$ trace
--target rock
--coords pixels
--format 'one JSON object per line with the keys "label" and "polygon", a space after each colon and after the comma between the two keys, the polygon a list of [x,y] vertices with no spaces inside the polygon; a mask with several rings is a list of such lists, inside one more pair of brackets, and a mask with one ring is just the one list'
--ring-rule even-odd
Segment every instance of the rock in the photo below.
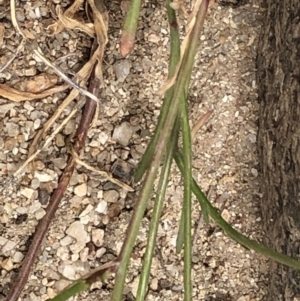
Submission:
{"label": "rock", "polygon": [[85,231],[84,227],[85,226],[78,221],[73,222],[70,226],[66,231],[67,234],[72,237],[76,239],[76,243],[70,246],[71,251],[76,254],[80,252],[85,246],[89,239],[88,233]]}
{"label": "rock", "polygon": [[12,241],[8,240],[4,246],[3,246],[2,251],[5,255],[5,253],[10,251],[12,250],[16,247],[16,243]]}
{"label": "rock", "polygon": [[159,279],[155,278],[151,280],[150,284],[150,288],[155,291],[158,289],[158,280]]}
{"label": "rock", "polygon": [[109,138],[107,134],[103,132],[102,131],[99,135],[98,139],[101,144],[103,145],[107,142],[108,138]]}
{"label": "rock", "polygon": [[44,269],[42,273],[44,277],[45,277],[49,280],[58,280],[60,279],[60,275],[55,271],[49,268],[45,268],[47,269]]}
{"label": "rock", "polygon": [[52,161],[55,167],[59,168],[59,169],[63,170],[66,166],[67,165],[66,158],[55,158],[57,159],[53,159]]}
{"label": "rock", "polygon": [[34,176],[41,182],[48,182],[53,180],[54,178],[53,176],[49,174],[44,172],[40,172],[36,171]]}
{"label": "rock", "polygon": [[44,216],[46,213],[46,211],[42,208],[38,209],[35,213],[35,217],[37,220],[41,220]]}
{"label": "rock", "polygon": [[40,182],[37,178],[33,178],[31,182],[31,185],[30,185],[33,190],[37,190],[35,189],[39,188],[40,184]]}
{"label": "rock", "polygon": [[70,260],[69,259],[69,251],[67,247],[66,246],[62,246],[58,248],[56,252],[57,256],[63,260],[64,261]]}
{"label": "rock", "polygon": [[105,254],[106,250],[104,247],[101,248],[96,251],[96,258],[100,258]]}
{"label": "rock", "polygon": [[34,191],[34,189],[28,188],[23,188],[25,189],[21,190],[20,194],[24,196],[28,199],[31,199],[33,195]]}
{"label": "rock", "polygon": [[6,244],[8,240],[8,239],[5,238],[0,236],[0,246],[2,246]]}
{"label": "rock", "polygon": [[40,189],[38,195],[38,199],[41,205],[47,205],[48,202],[50,198],[50,196],[47,190],[45,189]]}
{"label": "rock", "polygon": [[104,214],[108,213],[107,212],[107,202],[103,201],[100,201],[95,210],[96,211],[99,213]]}
{"label": "rock", "polygon": [[133,281],[131,285],[131,291],[134,297],[136,298],[137,294],[138,287],[139,283],[139,277],[136,277]]}
{"label": "rock", "polygon": [[74,192],[77,196],[82,197],[86,195],[87,193],[87,184],[85,183],[82,184],[75,187]]}
{"label": "rock", "polygon": [[108,203],[116,203],[118,201],[119,197],[119,193],[117,191],[113,190],[107,190],[109,191],[104,191],[103,196],[104,201],[106,201]]}
{"label": "rock", "polygon": [[134,169],[133,168],[130,164],[123,160],[119,159],[117,159],[114,163],[112,167],[112,175],[118,179],[128,184],[130,184],[132,177],[134,173]]}
{"label": "rock", "polygon": [[121,145],[126,146],[128,145],[133,133],[133,130],[131,125],[127,122],[123,122],[120,126],[117,126],[114,130],[112,138],[114,140],[121,144]]}
{"label": "rock", "polygon": [[69,245],[73,242],[73,238],[67,235],[68,236],[66,236],[60,240],[61,247],[62,246],[67,246]]}
{"label": "rock", "polygon": [[72,223],[66,231],[67,232],[65,233],[74,238],[78,241],[87,242],[88,234],[85,230],[83,225],[78,221],[76,221]]}
{"label": "rock", "polygon": [[11,258],[9,258],[11,257],[7,258],[4,260],[3,261],[1,264],[1,267],[7,271],[9,271],[13,269],[13,262]]}
{"label": "rock", "polygon": [[80,259],[82,262],[86,262],[88,257],[89,251],[89,247],[88,249],[87,247],[83,249],[80,253]]}
{"label": "rock", "polygon": [[6,122],[5,125],[8,136],[13,137],[14,137],[18,136],[19,132],[19,126],[17,124],[10,122]]}
{"label": "rock", "polygon": [[40,209],[41,207],[41,203],[38,201],[34,201],[30,207],[29,208],[29,213],[33,213]]}
{"label": "rock", "polygon": [[24,256],[21,252],[17,251],[17,253],[16,251],[12,258],[13,262],[18,263],[19,263],[23,260]]}
{"label": "rock", "polygon": [[69,281],[65,279],[61,279],[55,283],[55,288],[57,291],[58,292],[62,291],[63,290],[68,286],[70,285],[70,281]]}
{"label": "rock", "polygon": [[116,76],[119,82],[124,82],[127,76],[129,75],[131,66],[132,66],[130,61],[125,59],[117,62],[113,65],[113,68]]}
{"label": "rock", "polygon": [[62,271],[62,274],[65,278],[70,279],[74,279],[75,277],[76,270],[74,266],[70,265],[65,265]]}
{"label": "rock", "polygon": [[94,244],[98,247],[102,246],[103,245],[104,231],[103,229],[95,229],[93,230],[92,231],[92,240]]}
{"label": "rock", "polygon": [[87,215],[92,211],[94,207],[90,204],[88,204],[84,210],[80,213],[79,217],[82,217]]}
{"label": "rock", "polygon": [[64,137],[60,134],[58,133],[55,138],[56,138],[56,144],[58,147],[62,147],[66,145],[65,144]]}

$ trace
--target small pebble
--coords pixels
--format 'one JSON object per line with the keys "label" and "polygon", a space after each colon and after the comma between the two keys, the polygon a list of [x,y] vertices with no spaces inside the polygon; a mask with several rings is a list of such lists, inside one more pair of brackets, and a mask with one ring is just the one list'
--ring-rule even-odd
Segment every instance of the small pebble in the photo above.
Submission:
{"label": "small pebble", "polygon": [[100,258],[106,253],[106,249],[103,247],[102,247],[96,251],[96,258]]}
{"label": "small pebble", "polygon": [[92,231],[92,240],[94,244],[98,247],[102,246],[103,245],[104,231],[103,229],[95,229],[93,230]]}
{"label": "small pebble", "polygon": [[26,198],[31,199],[34,192],[34,190],[30,188],[25,188],[20,192],[21,194],[22,195],[26,197]]}
{"label": "small pebble", "polygon": [[52,161],[55,167],[56,167],[62,170],[65,168],[67,163],[65,158],[55,158],[57,159],[53,159]]}
{"label": "small pebble", "polygon": [[35,213],[35,217],[37,220],[41,220],[44,216],[46,213],[46,211],[42,208],[38,209]]}
{"label": "small pebble", "polygon": [[41,203],[38,201],[34,201],[30,207],[29,208],[29,213],[33,213],[40,209],[41,207]]}
{"label": "small pebble", "polygon": [[119,197],[119,193],[117,191],[113,190],[107,190],[109,191],[104,191],[103,196],[104,202],[105,200],[108,204],[109,202],[112,203],[116,203],[118,201]]}
{"label": "small pebble", "polygon": [[7,271],[9,271],[13,269],[13,262],[11,258],[9,257],[5,259],[4,259],[1,264],[1,267]]}
{"label": "small pebble", "polygon": [[126,60],[121,60],[115,63],[113,66],[114,71],[117,78],[119,82],[124,82],[127,76],[129,75],[131,66],[132,66],[130,61],[125,59]]}
{"label": "small pebble", "polygon": [[57,134],[55,138],[56,140],[56,144],[58,147],[62,147],[66,145],[65,144],[64,138],[61,134]]}
{"label": "small pebble", "polygon": [[35,173],[35,177],[38,178],[39,181],[42,182],[46,182],[51,181],[55,178],[53,176],[47,173],[41,172],[36,171]]}
{"label": "small pebble", "polygon": [[12,241],[8,240],[4,246],[3,245],[2,252],[5,253],[12,250],[16,247],[16,243]]}
{"label": "small pebble", "polygon": [[6,122],[5,125],[8,136],[13,137],[14,137],[18,136],[19,132],[19,126],[16,124],[10,122]]}
{"label": "small pebble", "polygon": [[108,138],[109,138],[107,134],[103,132],[102,131],[99,135],[98,139],[101,144],[104,145],[105,145],[106,141],[107,143]]}
{"label": "small pebble", "polygon": [[63,246],[67,246],[71,244],[73,242],[73,238],[67,235],[68,236],[66,236],[60,240],[60,244]]}
{"label": "small pebble", "polygon": [[70,265],[65,265],[62,271],[62,275],[66,278],[71,280],[75,278],[75,275],[76,271],[74,266]]}
{"label": "small pebble", "polygon": [[50,196],[46,189],[40,189],[38,195],[38,199],[41,205],[47,205],[50,198]]}
{"label": "small pebble", "polygon": [[39,188],[40,184],[40,182],[38,178],[33,178],[31,182],[31,185],[30,185],[33,190],[37,190],[35,189]]}
{"label": "small pebble", "polygon": [[150,288],[155,291],[158,289],[158,280],[159,279],[155,278],[151,280],[150,284]]}
{"label": "small pebble", "polygon": [[74,192],[77,196],[82,197],[86,195],[87,193],[87,184],[85,183],[82,184],[75,187]]}
{"label": "small pebble", "polygon": [[5,238],[0,236],[0,246],[2,246],[6,244],[8,240],[8,239]]}
{"label": "small pebble", "polygon": [[18,263],[22,262],[22,261],[24,257],[24,256],[21,252],[17,251],[17,253],[16,251],[12,258],[13,262]]}
{"label": "small pebble", "polygon": [[59,292],[63,290],[68,286],[70,285],[70,281],[69,281],[65,279],[62,279],[58,280],[55,284],[55,289]]}
{"label": "small pebble", "polygon": [[80,253],[80,259],[82,262],[86,262],[88,257],[89,251],[89,249],[88,248],[84,248]]}
{"label": "small pebble", "polygon": [[99,213],[106,214],[107,212],[107,202],[103,201],[100,201],[95,210],[96,211]]}
{"label": "small pebble", "polygon": [[67,234],[72,237],[76,239],[77,241],[81,242],[86,243],[88,239],[88,233],[85,231],[84,226],[78,221],[76,221],[72,223],[66,231],[66,235]]}
{"label": "small pebble", "polygon": [[114,140],[121,144],[121,145],[126,146],[128,145],[133,134],[133,130],[131,125],[127,122],[123,122],[120,126],[117,126],[114,130],[112,138]]}

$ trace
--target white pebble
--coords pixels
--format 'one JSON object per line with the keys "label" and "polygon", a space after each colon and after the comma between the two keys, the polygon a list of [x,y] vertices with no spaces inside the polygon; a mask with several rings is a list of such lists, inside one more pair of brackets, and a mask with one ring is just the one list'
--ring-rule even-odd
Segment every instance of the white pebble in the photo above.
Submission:
{"label": "white pebble", "polygon": [[85,183],[82,184],[75,187],[74,192],[77,196],[82,197],[86,195],[87,193],[87,184]]}
{"label": "white pebble", "polygon": [[60,244],[63,246],[67,246],[71,244],[73,242],[73,238],[67,235],[68,236],[66,236],[60,240]]}
{"label": "white pebble", "polygon": [[133,132],[132,126],[127,122],[123,122],[120,126],[116,127],[113,133],[112,139],[120,143],[121,145],[126,146],[128,145],[132,136]]}
{"label": "white pebble", "polygon": [[103,229],[95,229],[93,230],[92,231],[92,240],[94,244],[98,247],[102,246],[103,245],[104,231]]}
{"label": "white pebble", "polygon": [[37,172],[35,172],[35,177],[38,178],[39,181],[42,182],[48,182],[53,180],[54,178],[54,177],[46,173],[42,172],[35,171]]}
{"label": "white pebble", "polygon": [[96,211],[99,213],[106,214],[107,212],[107,202],[103,201],[100,201],[95,210]]}
{"label": "white pebble", "polygon": [[35,213],[35,217],[37,220],[41,220],[44,216],[46,213],[46,211],[42,208],[38,209]]}
{"label": "white pebble", "polygon": [[21,252],[17,251],[13,256],[12,260],[14,261],[12,262],[19,263],[23,260],[24,256]]}
{"label": "white pebble", "polygon": [[21,194],[22,195],[26,197],[26,198],[31,199],[32,196],[34,192],[34,189],[29,188],[25,188],[20,192]]}
{"label": "white pebble", "polygon": [[4,246],[3,245],[2,252],[5,253],[12,250],[16,247],[16,243],[12,241],[8,240]]}

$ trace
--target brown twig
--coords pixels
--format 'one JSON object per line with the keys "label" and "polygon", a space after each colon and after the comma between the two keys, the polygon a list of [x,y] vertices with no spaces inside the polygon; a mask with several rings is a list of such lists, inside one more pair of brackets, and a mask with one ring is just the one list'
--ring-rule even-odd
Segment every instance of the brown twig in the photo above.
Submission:
{"label": "brown twig", "polygon": [[[31,270],[31,268],[36,258],[42,242],[61,200],[68,185],[75,167],[75,159],[71,156],[65,169],[61,177],[57,188],[51,198],[45,215],[38,225],[38,226],[31,245],[24,259],[20,272],[9,293],[6,300],[9,301],[17,301],[18,298],[26,283]],[[77,154],[83,148],[89,127],[96,109],[96,102],[88,97],[87,99],[80,123],[76,133],[76,140],[74,146],[74,150]],[[95,95],[99,95],[100,85],[100,80],[96,77],[94,71],[90,79],[89,92]]]}

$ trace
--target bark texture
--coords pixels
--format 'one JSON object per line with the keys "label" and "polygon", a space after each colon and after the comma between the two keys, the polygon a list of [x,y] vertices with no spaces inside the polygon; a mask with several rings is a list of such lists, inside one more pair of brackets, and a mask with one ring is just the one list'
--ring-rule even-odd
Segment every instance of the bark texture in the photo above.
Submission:
{"label": "bark texture", "polygon": [[[300,260],[300,0],[265,0],[265,17],[259,42],[257,62],[257,79],[259,90],[260,111],[258,139],[263,180],[263,190],[264,196],[262,204],[262,214],[266,229],[266,236],[267,244],[277,250]],[[300,273],[271,261],[270,270],[270,280],[268,300],[281,301],[293,301],[300,300]]]}

